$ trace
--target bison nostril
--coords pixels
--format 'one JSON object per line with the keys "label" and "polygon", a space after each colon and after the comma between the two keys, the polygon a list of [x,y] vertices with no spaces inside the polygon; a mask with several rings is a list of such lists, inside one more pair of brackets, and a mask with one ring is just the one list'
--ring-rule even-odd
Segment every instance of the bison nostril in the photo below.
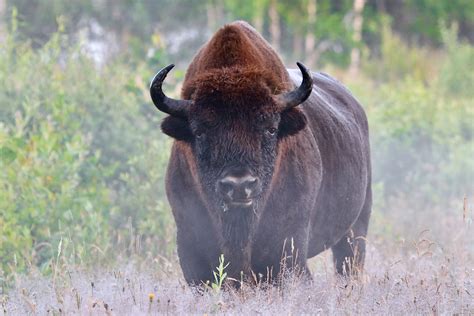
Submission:
{"label": "bison nostril", "polygon": [[256,178],[251,178],[253,179],[249,179],[245,184],[247,189],[252,189],[252,190],[256,187],[258,183],[258,179]]}
{"label": "bison nostril", "polygon": [[219,193],[225,196],[227,196],[226,195],[230,197],[232,193],[233,189],[233,186],[231,182],[225,181],[225,179],[223,180],[218,181],[217,190]]}
{"label": "bison nostril", "polygon": [[245,188],[244,190],[244,194],[245,198],[249,198],[250,197],[252,193],[252,189],[248,188]]}
{"label": "bison nostril", "polygon": [[217,191],[222,195],[227,198],[235,200],[244,200],[250,198],[255,190],[258,184],[258,179],[250,175],[246,175],[241,177],[227,176],[217,182]]}

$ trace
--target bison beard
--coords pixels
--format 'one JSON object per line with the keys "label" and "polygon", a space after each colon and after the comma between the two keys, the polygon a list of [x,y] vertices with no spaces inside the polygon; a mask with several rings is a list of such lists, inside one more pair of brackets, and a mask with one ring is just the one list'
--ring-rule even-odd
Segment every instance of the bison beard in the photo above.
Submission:
{"label": "bison beard", "polygon": [[[240,279],[242,271],[245,278],[273,271],[273,278],[286,269],[308,271],[307,260],[328,248],[332,250],[336,271],[342,274],[360,272],[364,264],[365,244],[372,203],[370,158],[368,126],[364,110],[354,97],[337,81],[325,74],[313,73],[297,62],[299,70],[286,69],[275,51],[249,24],[238,21],[223,27],[200,49],[187,69],[182,91],[182,99],[171,99],[162,92],[162,84],[173,65],[163,68],[152,81],[150,88],[151,97],[157,109],[170,115],[162,122],[162,131],[175,139],[166,175],[166,191],[177,226],[178,255],[185,279],[190,284],[201,284],[213,278],[212,272],[221,253],[230,264],[226,272],[230,278]],[[294,255],[289,266],[281,263],[282,251]]]}
{"label": "bison beard", "polygon": [[224,245],[230,249],[242,249],[250,243],[251,233],[253,233],[255,227],[256,217],[255,213],[245,208],[235,208],[237,209],[228,210],[224,212],[223,219],[223,233]]}
{"label": "bison beard", "polygon": [[241,270],[247,274],[250,272],[251,242],[256,226],[257,219],[256,214],[253,210],[246,208],[236,208],[232,209],[229,209],[224,212],[222,218],[222,248],[226,259],[229,263],[229,275],[238,276]]}

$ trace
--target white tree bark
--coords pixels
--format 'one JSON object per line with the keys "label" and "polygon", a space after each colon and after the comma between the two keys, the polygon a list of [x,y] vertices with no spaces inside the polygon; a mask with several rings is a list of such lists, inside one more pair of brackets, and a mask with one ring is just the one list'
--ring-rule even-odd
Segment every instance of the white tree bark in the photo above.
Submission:
{"label": "white tree bark", "polygon": [[280,25],[280,21],[277,9],[277,1],[275,0],[271,0],[269,10],[270,24],[271,44],[275,50],[279,52],[280,50],[281,34]]}
{"label": "white tree bark", "polygon": [[5,40],[6,36],[7,29],[6,24],[7,26],[6,5],[6,0],[0,0],[0,43],[1,43]]}
{"label": "white tree bark", "polygon": [[353,26],[353,40],[356,46],[351,50],[349,73],[351,75],[357,75],[360,67],[360,50],[359,45],[361,41],[361,35],[362,31],[363,19],[362,13],[365,5],[365,0],[354,0],[353,9],[354,13]]}
{"label": "white tree bark", "polygon": [[264,17],[264,13],[265,3],[262,1],[255,1],[254,4],[254,13],[253,20],[252,18],[253,25],[257,31],[261,34],[263,33]]}
{"label": "white tree bark", "polygon": [[308,0],[307,7],[307,28],[305,40],[305,50],[306,62],[308,67],[313,68],[316,66],[317,56],[315,49],[316,40],[314,34],[316,21],[317,7],[317,0]]}
{"label": "white tree bark", "polygon": [[293,59],[300,60],[303,58],[303,43],[304,45],[303,37],[298,34],[294,34],[293,37]]}
{"label": "white tree bark", "polygon": [[208,30],[210,30],[212,34],[216,29],[220,27],[223,20],[223,11],[222,2],[220,1],[208,1],[206,6],[207,18],[207,22]]}

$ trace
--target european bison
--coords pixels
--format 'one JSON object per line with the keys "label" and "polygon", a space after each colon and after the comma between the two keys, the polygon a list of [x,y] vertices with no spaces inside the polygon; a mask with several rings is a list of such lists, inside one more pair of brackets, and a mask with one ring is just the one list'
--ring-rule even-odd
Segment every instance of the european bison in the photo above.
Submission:
{"label": "european bison", "polygon": [[368,127],[364,110],[350,92],[334,79],[323,73],[312,73],[298,62],[299,71],[285,68],[277,53],[248,23],[238,21],[224,26],[200,49],[188,68],[182,88],[182,101],[169,98],[162,91],[162,84],[173,64],[161,70],[152,81],[150,91],[153,102],[159,110],[168,114],[161,126],[163,132],[175,139],[167,171],[166,184],[167,194],[177,226],[178,255],[185,279],[190,285],[212,280],[212,272],[221,253],[230,264],[227,270],[228,276],[239,280],[252,275],[274,276],[286,269],[308,273],[307,260],[328,248],[332,249],[336,270],[343,275],[351,268],[361,269],[364,261],[366,236],[371,209],[371,174]]}

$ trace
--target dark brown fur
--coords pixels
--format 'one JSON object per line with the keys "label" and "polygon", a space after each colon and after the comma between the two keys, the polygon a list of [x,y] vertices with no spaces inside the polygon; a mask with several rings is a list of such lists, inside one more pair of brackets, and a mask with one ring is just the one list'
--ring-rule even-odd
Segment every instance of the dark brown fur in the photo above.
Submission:
{"label": "dark brown fur", "polygon": [[[332,247],[337,272],[342,273],[351,266],[361,269],[364,260],[365,242],[371,207],[371,178],[367,120],[361,106],[341,84],[324,74],[313,73],[314,88],[311,96],[301,105],[282,113],[277,110],[273,95],[293,89],[301,80],[297,72],[286,70],[277,54],[259,34],[245,22],[235,22],[220,29],[198,53],[188,68],[183,86],[182,97],[194,101],[188,119],[169,117],[164,120],[162,128],[165,133],[175,138],[169,163],[166,182],[167,192],[177,226],[178,253],[185,278],[191,285],[211,280],[219,255],[224,253],[230,277],[240,279],[242,270],[244,276],[282,272],[282,261],[286,268],[307,272],[306,259]],[[262,192],[258,206],[254,211],[234,210],[224,213],[219,207],[219,201],[212,192],[218,173],[233,164],[245,165],[262,180]],[[274,139],[265,132],[272,126],[278,127],[278,134]],[[345,264],[346,260],[354,265]]]}

